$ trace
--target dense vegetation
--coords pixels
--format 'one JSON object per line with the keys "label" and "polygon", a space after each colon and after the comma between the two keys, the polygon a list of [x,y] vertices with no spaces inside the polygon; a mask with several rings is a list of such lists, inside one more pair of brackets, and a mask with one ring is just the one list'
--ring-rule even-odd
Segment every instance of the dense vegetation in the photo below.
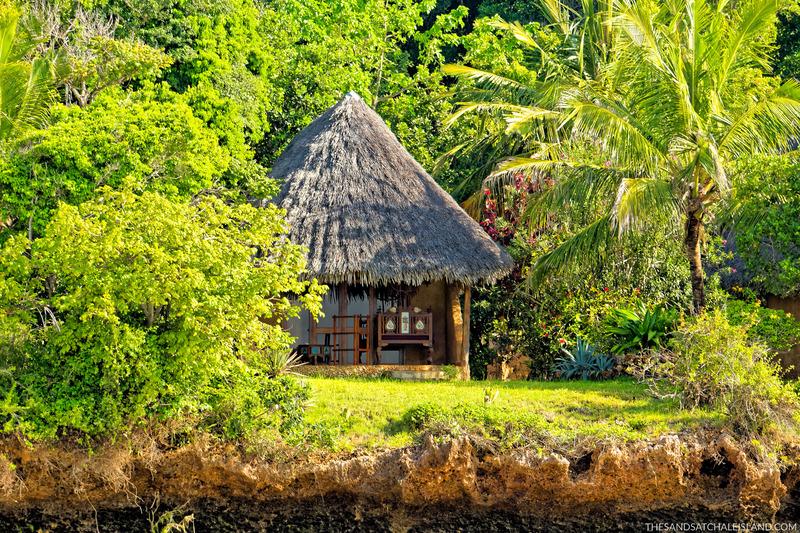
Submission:
{"label": "dense vegetation", "polygon": [[[488,363],[529,356],[532,376],[548,380],[576,375],[599,378],[626,371],[674,399],[647,403],[647,410],[693,405],[729,417],[741,433],[767,433],[777,420],[790,427],[796,398],[771,359],[800,337],[797,320],[759,305],[766,295],[795,296],[800,292],[797,157],[787,144],[800,127],[796,4],[624,1],[611,13],[606,2],[455,0],[100,0],[0,1],[0,354],[0,422],[3,431],[31,438],[105,438],[155,423],[178,435],[198,429],[228,439],[308,439],[325,442],[332,428],[302,416],[311,390],[281,373],[291,339],[278,325],[304,308],[317,312],[322,288],[304,278],[303,251],[286,241],[282,215],[276,208],[253,209],[251,200],[270,197],[277,189],[267,170],[294,135],[347,91],[356,90],[380,113],[407,148],[517,260],[514,274],[474,293],[472,376],[484,377]],[[727,332],[729,354],[700,343],[690,349],[679,339],[700,338],[702,330]],[[623,380],[619,396],[635,404],[646,387]],[[732,354],[736,368],[708,382],[710,369]],[[496,426],[506,420],[492,409],[465,417],[487,417]],[[651,418],[629,422],[630,434],[638,435]],[[416,426],[447,417],[435,411]],[[696,389],[715,391],[714,397],[699,397]]]}

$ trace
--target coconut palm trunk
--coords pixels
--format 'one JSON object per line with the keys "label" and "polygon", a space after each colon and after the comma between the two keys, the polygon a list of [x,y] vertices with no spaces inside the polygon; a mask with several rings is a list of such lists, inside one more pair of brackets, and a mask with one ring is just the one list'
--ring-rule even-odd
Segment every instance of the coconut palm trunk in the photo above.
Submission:
{"label": "coconut palm trunk", "polygon": [[705,306],[705,297],[704,274],[701,251],[701,243],[704,230],[703,214],[701,210],[696,209],[687,212],[685,238],[685,251],[690,267],[693,310],[695,314],[701,313]]}

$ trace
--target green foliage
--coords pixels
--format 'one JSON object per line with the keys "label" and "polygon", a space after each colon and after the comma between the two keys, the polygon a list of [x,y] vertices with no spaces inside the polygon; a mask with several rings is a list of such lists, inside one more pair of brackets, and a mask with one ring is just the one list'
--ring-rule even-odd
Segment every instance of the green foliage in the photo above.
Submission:
{"label": "green foliage", "polygon": [[779,14],[779,23],[777,27],[777,37],[776,39],[777,51],[773,60],[773,64],[775,69],[782,77],[800,79],[800,10],[795,0],[792,0],[785,3],[794,4],[789,8],[784,8]]}
{"label": "green foliage", "polygon": [[10,2],[3,0],[0,4],[0,91],[3,95],[0,99],[0,141],[10,140],[21,135],[28,129],[42,126],[46,121],[49,104],[54,100],[52,66],[47,59],[40,57],[33,53],[34,42],[17,30],[21,13],[17,7]]}
{"label": "green foliage", "polygon": [[269,437],[277,434],[293,443],[304,435],[304,411],[310,397],[309,388],[290,376],[280,376],[268,377],[241,364],[235,371],[212,383],[207,399],[208,412],[202,419],[200,427],[231,440],[239,438],[249,442],[258,442],[259,437]]}
{"label": "green foliage", "polygon": [[281,93],[272,81],[278,76],[277,70],[284,58],[275,53],[275,32],[282,32],[284,21],[271,17],[267,8],[252,0],[210,0],[199,2],[183,0],[178,1],[148,0],[133,3],[123,0],[111,0],[101,3],[79,2],[105,16],[113,17],[120,22],[115,34],[124,39],[140,39],[147,45],[166,52],[172,59],[171,65],[164,71],[163,78],[175,91],[186,94],[195,114],[207,123],[220,139],[224,148],[235,158],[245,160],[249,157],[252,145],[261,140],[269,128],[267,116]]}
{"label": "green foliage", "polygon": [[135,39],[119,39],[115,37],[116,21],[103,14],[82,9],[67,9],[59,2],[35,2],[26,6],[21,22],[22,29],[39,52],[53,58],[56,82],[65,104],[75,103],[83,107],[89,104],[100,92],[109,87],[154,81],[170,63],[170,58],[160,50],[146,45]]}
{"label": "green foliage", "polygon": [[[40,238],[28,244],[22,236],[14,236],[3,246],[0,291],[3,307],[0,332],[16,332],[11,357],[19,392],[33,435],[50,436],[73,430],[89,436],[105,435],[139,423],[152,416],[170,418],[196,415],[232,400],[219,391],[233,391],[252,411],[271,385],[255,386],[257,380],[268,380],[264,354],[287,349],[292,339],[279,322],[300,312],[289,296],[298,295],[300,303],[317,313],[320,305],[320,286],[300,279],[305,263],[302,249],[284,241],[284,224],[277,207],[257,209],[246,204],[230,206],[215,197],[201,197],[190,204],[173,201],[150,191],[139,195],[105,189],[98,199],[76,207],[62,204]],[[259,394],[243,396],[248,387]],[[29,245],[29,253],[19,253]]]}
{"label": "green foliage", "polygon": [[441,370],[444,375],[446,380],[451,381],[458,379],[461,374],[459,367],[449,364],[441,366]]}
{"label": "green foliage", "polygon": [[720,409],[728,416],[729,424],[743,435],[763,434],[775,429],[794,428],[797,423],[798,395],[780,377],[780,367],[772,359],[767,349],[761,344],[751,342],[744,327],[731,324],[720,310],[703,314],[687,323],[677,331],[671,344],[672,354],[654,368],[651,380],[655,390],[662,394],[675,394],[684,407],[714,406]]}
{"label": "green foliage", "polygon": [[606,332],[614,338],[615,343],[612,349],[612,353],[619,354],[653,348],[660,348],[677,320],[676,313],[665,310],[658,306],[652,309],[641,306],[636,310],[622,308],[614,310],[608,318],[608,324]]}
{"label": "green foliage", "polygon": [[784,155],[743,158],[736,166],[735,171],[739,183],[732,201],[734,212],[735,252],[744,262],[744,282],[761,292],[783,296],[792,296],[800,294],[800,212],[800,155],[796,151]]}
{"label": "green foliage", "polygon": [[475,136],[469,145],[493,154],[493,181],[506,181],[522,174],[535,183],[545,172],[553,175],[556,184],[528,209],[532,233],[546,228],[567,204],[587,207],[590,216],[570,238],[538,259],[530,279],[535,283],[589,256],[605,257],[614,240],[629,233],[647,235],[670,227],[677,233],[686,229],[686,258],[690,266],[694,312],[705,306],[701,235],[718,202],[736,185],[729,178],[732,161],[754,154],[785,150],[800,130],[800,85],[791,79],[785,82],[765,76],[769,50],[768,37],[774,26],[777,2],[754,2],[719,6],[703,1],[662,3],[640,0],[629,2],[583,2],[581,11],[570,10],[563,2],[547,2],[548,29],[562,38],[555,50],[535,31],[516,24],[496,23],[520,41],[519,47],[540,61],[525,67],[527,79],[461,65],[449,70],[478,86],[466,85],[465,97],[453,118],[476,114],[494,126],[487,136]]}
{"label": "green foliage", "polygon": [[583,380],[608,378],[616,365],[614,358],[598,352],[595,347],[578,337],[575,348],[569,351],[562,347],[563,356],[556,360],[554,370],[557,376],[566,379],[575,379],[579,377]]}
{"label": "green foliage", "polygon": [[[472,376],[483,377],[487,363],[521,354],[532,358],[533,376],[548,376],[565,340],[580,337],[609,354],[615,343],[606,330],[608,318],[617,308],[637,309],[641,306],[684,309],[689,307],[692,297],[687,282],[688,268],[682,257],[681,244],[673,235],[657,233],[646,238],[631,235],[609,250],[602,262],[587,261],[562,269],[560,277],[535,288],[528,287],[526,280],[528,270],[538,257],[549,252],[571,235],[569,220],[580,215],[570,213],[566,207],[562,216],[563,222],[537,234],[532,239],[526,234],[524,223],[518,223],[513,229],[508,248],[518,264],[518,271],[494,286],[476,289],[473,303],[471,370]],[[714,301],[719,299],[716,291],[710,291]]]}
{"label": "green foliage", "polygon": [[85,109],[75,106],[55,106],[51,112],[51,127],[31,132],[20,141],[14,153],[0,171],[0,207],[5,214],[16,219],[24,229],[29,223],[34,234],[39,234],[50,219],[59,202],[77,204],[93,198],[99,186],[120,187],[124,185],[138,191],[153,190],[171,197],[187,197],[219,184],[229,165],[229,158],[220,148],[216,137],[192,112],[191,108],[179,98],[164,94],[163,100],[144,93],[125,93],[119,90],[111,90],[104,93]]}
{"label": "green foliage", "polygon": [[425,402],[414,406],[410,408],[402,415],[401,424],[405,427],[416,430],[420,430],[428,424],[434,419],[446,416],[446,410],[437,403],[429,402]]}
{"label": "green foliage", "polygon": [[762,343],[773,351],[778,352],[790,350],[800,341],[800,322],[791,315],[781,310],[771,309],[764,307],[758,302],[749,302],[730,298],[725,305],[725,314],[731,324],[746,328],[749,339]]}

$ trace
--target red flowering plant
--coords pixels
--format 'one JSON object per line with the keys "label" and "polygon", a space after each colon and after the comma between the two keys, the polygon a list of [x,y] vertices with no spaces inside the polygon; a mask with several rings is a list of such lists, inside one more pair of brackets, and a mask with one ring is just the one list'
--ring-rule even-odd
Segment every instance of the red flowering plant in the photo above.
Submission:
{"label": "red flowering plant", "polygon": [[510,244],[522,222],[522,216],[525,211],[529,196],[552,186],[553,182],[552,178],[530,179],[521,173],[515,173],[509,183],[504,184],[499,190],[494,191],[487,186],[483,191],[484,201],[483,205],[481,225],[493,240],[505,245]]}

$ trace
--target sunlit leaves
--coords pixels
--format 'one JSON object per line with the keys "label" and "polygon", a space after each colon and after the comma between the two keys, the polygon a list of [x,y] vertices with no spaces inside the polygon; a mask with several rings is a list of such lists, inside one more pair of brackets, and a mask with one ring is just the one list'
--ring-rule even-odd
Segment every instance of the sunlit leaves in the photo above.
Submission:
{"label": "sunlit leaves", "polygon": [[[193,202],[172,201],[155,193],[113,192],[106,188],[96,200],[77,206],[61,205],[41,238],[30,244],[30,257],[14,253],[27,246],[24,236],[13,237],[2,250],[0,283],[0,331],[4,346],[27,325],[27,334],[13,344],[19,353],[5,354],[20,361],[18,378],[29,398],[34,398],[43,432],[74,428],[92,435],[136,423],[148,415],[198,411],[210,386],[244,364],[256,371],[270,352],[288,350],[291,338],[280,322],[305,307],[318,312],[321,292],[318,284],[301,279],[305,264],[304,250],[285,241],[282,213],[274,206],[258,209],[246,204],[231,206],[214,197],[202,197]],[[41,319],[43,309],[49,310],[48,320]]]}

